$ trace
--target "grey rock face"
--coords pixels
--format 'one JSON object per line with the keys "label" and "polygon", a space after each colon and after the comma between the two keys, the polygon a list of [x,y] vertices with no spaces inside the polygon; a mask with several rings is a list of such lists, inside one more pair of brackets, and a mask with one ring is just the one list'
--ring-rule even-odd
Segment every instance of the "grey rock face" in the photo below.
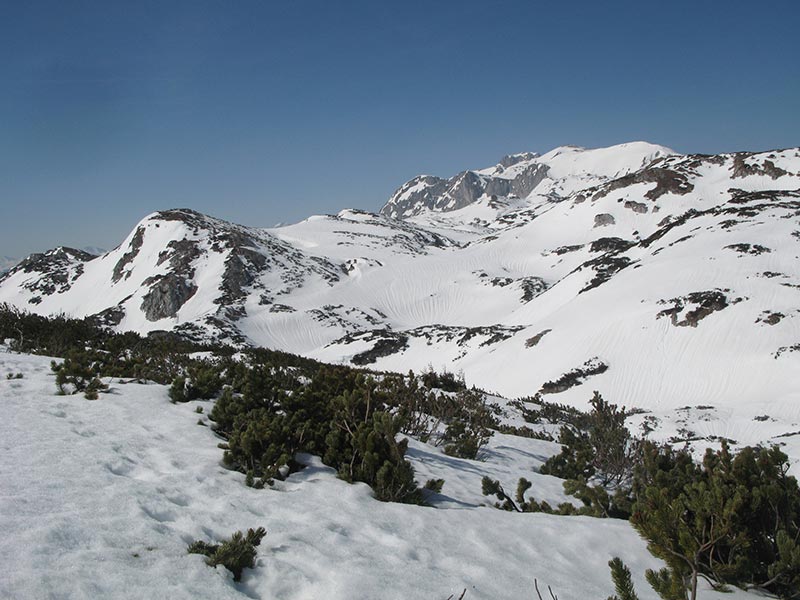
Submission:
{"label": "grey rock face", "polygon": [[131,271],[125,272],[124,269],[136,257],[143,243],[145,230],[144,227],[139,226],[132,239],[129,249],[120,259],[115,266],[113,272],[112,281],[115,283],[119,282],[122,278],[124,272],[128,277]]}
{"label": "grey rock face", "polygon": [[526,168],[523,172],[512,181],[511,191],[518,197],[526,197],[547,177],[548,169],[546,165],[540,164],[532,164]]}
{"label": "grey rock face", "polygon": [[522,278],[520,281],[520,286],[523,292],[523,295],[521,301],[525,303],[530,301],[534,298],[545,292],[549,287],[548,283],[540,277],[531,276],[531,277]]}
{"label": "grey rock face", "polygon": [[[396,219],[408,218],[427,210],[443,212],[458,210],[473,203],[484,196],[504,197],[511,196],[524,197],[531,193],[546,177],[548,172],[547,166],[539,163],[533,163],[513,177],[504,177],[485,175],[472,171],[464,171],[447,180],[427,175],[414,178],[399,188],[381,210],[381,214]],[[502,174],[506,169],[525,161],[529,161],[537,157],[534,152],[505,156],[499,164],[497,172]]]}
{"label": "grey rock face", "polygon": [[[224,271],[218,286],[213,291],[213,301],[218,307],[214,313],[204,317],[206,326],[222,333],[227,339],[236,341],[245,339],[237,332],[234,323],[246,315],[245,302],[249,293],[259,293],[262,306],[273,303],[277,297],[303,285],[307,277],[317,276],[332,285],[344,275],[341,266],[321,257],[307,256],[290,244],[264,231],[218,220],[189,209],[175,209],[160,212],[155,216],[157,228],[159,221],[181,221],[189,232],[185,238],[172,240],[158,255],[157,266],[167,266],[166,274],[152,277],[144,282],[148,289],[141,306],[146,318],[152,321],[175,316],[181,308],[197,291],[200,284],[196,271],[204,265],[203,255],[222,255],[224,262]],[[260,277],[270,271],[278,272],[281,287],[266,288]]]}
{"label": "grey rock face", "polygon": [[616,190],[623,189],[638,183],[655,183],[656,185],[645,193],[643,197],[654,201],[666,194],[685,195],[693,190],[694,186],[689,180],[686,172],[681,172],[671,169],[653,166],[660,161],[656,160],[648,167],[639,171],[618,178],[601,186],[592,197],[592,202],[606,196]]}
{"label": "grey rock face", "polygon": [[532,160],[538,157],[539,153],[529,152],[522,153],[507,155],[502,158],[499,163],[502,167],[507,168],[514,165],[524,161]]}
{"label": "grey rock face", "polygon": [[124,299],[118,306],[111,307],[92,316],[92,321],[98,326],[104,326],[111,327],[119,325],[122,321],[126,313],[125,309],[120,305],[124,303]]}
{"label": "grey rock face", "polygon": [[398,189],[380,212],[386,216],[399,219],[417,214],[421,207],[434,207],[437,199],[444,194],[448,186],[448,181],[437,177],[422,175],[412,179]]}
{"label": "grey rock face", "polygon": [[598,227],[611,225],[615,224],[615,218],[610,214],[606,213],[602,213],[595,216],[594,223],[594,227]]}
{"label": "grey rock face", "polygon": [[173,273],[169,273],[161,278],[151,287],[149,292],[144,296],[141,308],[149,321],[157,321],[161,319],[175,317],[178,311],[197,291],[197,287],[183,276]]}
{"label": "grey rock face", "polygon": [[648,213],[648,208],[646,204],[634,201],[629,201],[624,202],[624,207],[631,210],[636,213],[643,214]]}
{"label": "grey rock face", "polygon": [[734,160],[731,168],[732,174],[732,178],[742,178],[755,175],[763,175],[771,177],[773,179],[777,179],[788,174],[788,172],[778,167],[770,160],[764,160],[763,165],[750,165],[745,162],[745,158],[752,156],[752,153],[735,153]]}
{"label": "grey rock face", "polygon": [[473,203],[485,193],[492,195],[506,195],[509,185],[508,181],[491,179],[484,181],[482,177],[472,171],[465,171],[455,177],[442,198],[432,207],[442,210],[457,210]]}
{"label": "grey rock face", "polygon": [[[187,239],[171,240],[165,249],[158,254],[157,266],[168,262],[169,270],[167,274],[150,278],[143,283],[151,287],[144,297],[141,306],[146,318],[151,321],[175,317],[185,302],[195,294],[198,288],[193,281],[195,274],[194,261],[200,257],[202,253],[196,241]],[[178,209],[170,211],[163,211],[159,214],[162,220],[181,220],[189,226],[196,227],[203,224],[204,216],[192,211]],[[138,245],[141,246],[141,239],[137,230],[132,246],[139,240]],[[134,251],[138,253],[137,246]]]}

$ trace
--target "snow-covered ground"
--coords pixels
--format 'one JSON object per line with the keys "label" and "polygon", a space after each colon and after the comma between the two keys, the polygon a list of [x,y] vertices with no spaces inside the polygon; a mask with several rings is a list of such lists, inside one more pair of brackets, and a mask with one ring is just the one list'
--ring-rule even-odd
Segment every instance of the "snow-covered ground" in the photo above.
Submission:
{"label": "snow-covered ground", "polygon": [[[631,567],[641,600],[657,600],[643,578],[644,569],[660,567],[627,521],[509,513],[488,506],[480,491],[480,478],[487,474],[513,488],[520,475],[533,481],[532,496],[555,503],[564,499],[559,480],[533,472],[557,448],[555,444],[496,434],[480,461],[454,459],[431,447],[413,440],[408,454],[421,482],[433,477],[446,479],[441,495],[430,497],[434,508],[377,502],[365,484],[346,484],[312,455],[304,458],[309,466],[268,490],[246,488],[243,475],[222,467],[218,439],[209,427],[198,426],[212,406],[208,401],[171,405],[165,386],[110,382],[112,390],[95,401],[56,394],[48,358],[9,353],[0,347],[0,566],[0,597],[18,600],[96,598],[439,599],[467,590],[465,599],[535,598],[533,582],[551,586],[561,600],[604,598],[613,592],[607,561],[618,555]],[[187,544],[196,539],[219,540],[238,530],[261,526],[269,531],[258,550],[257,565],[237,584],[223,567],[208,568],[201,556],[186,554]],[[755,597],[741,592],[720,596],[704,587],[700,598],[741,599]],[[8,373],[22,373],[22,379],[5,379]]]}
{"label": "snow-covered ground", "polygon": [[[351,209],[272,229],[240,226],[187,210],[168,210],[146,216],[119,247],[96,258],[67,248],[32,256],[0,278],[0,301],[39,314],[93,315],[116,330],[174,330],[200,337],[271,347],[319,359],[401,372],[427,369],[463,371],[467,382],[512,398],[547,392],[544,399],[585,409],[595,389],[609,402],[643,410],[628,421],[634,430],[646,424],[655,440],[692,443],[697,452],[725,437],[736,445],[781,444],[797,472],[800,459],[800,150],[682,157],[663,147],[637,142],[598,150],[564,147],[547,153],[518,155],[486,169],[463,172],[449,179],[418,177],[397,191],[380,215]],[[365,485],[347,485],[311,456],[308,468],[268,491],[245,488],[243,475],[224,469],[212,429],[197,425],[196,404],[171,405],[162,386],[112,383],[112,392],[95,401],[56,395],[48,360],[0,352],[0,532],[0,598],[101,597],[445,598],[466,588],[471,598],[533,598],[533,578],[552,586],[562,600],[606,597],[612,590],[606,561],[618,554],[631,566],[642,600],[655,597],[641,578],[645,568],[657,565],[627,522],[504,512],[486,506],[479,480],[486,474],[513,490],[520,475],[533,481],[532,496],[554,504],[565,499],[559,481],[534,472],[556,445],[496,434],[480,462],[447,458],[436,448],[412,440],[408,453],[420,481],[442,477],[447,483],[430,508],[378,503]],[[237,585],[223,568],[213,571],[185,551],[190,540],[227,538],[234,530],[261,526],[270,531],[259,550],[259,565]],[[588,364],[604,368],[572,377],[573,386],[553,384]],[[8,372],[23,372],[23,379],[4,379]]]}
{"label": "snow-covered ground", "polygon": [[[554,395],[551,400],[584,408],[594,389],[612,402],[661,412],[694,405],[741,410],[769,402],[761,414],[786,425],[767,437],[797,432],[800,380],[800,226],[800,149],[709,156],[677,155],[662,146],[637,142],[602,149],[558,148],[544,155],[519,155],[511,165],[464,172],[448,180],[423,178],[398,190],[380,214],[351,210],[270,229],[244,227],[186,210],[166,210],[145,217],[118,248],[96,258],[59,249],[23,263],[0,280],[0,301],[40,314],[96,315],[116,330],[172,330],[282,350],[333,363],[348,363],[401,372],[433,368],[464,372],[467,382],[511,397],[528,396],[589,360],[602,361],[608,369]],[[524,196],[491,194],[492,186],[523,183],[532,176]],[[419,195],[432,180],[451,186],[434,199]],[[688,319],[700,309],[712,308],[695,321]],[[756,443],[743,427],[742,442]],[[386,215],[402,205],[399,220]]]}

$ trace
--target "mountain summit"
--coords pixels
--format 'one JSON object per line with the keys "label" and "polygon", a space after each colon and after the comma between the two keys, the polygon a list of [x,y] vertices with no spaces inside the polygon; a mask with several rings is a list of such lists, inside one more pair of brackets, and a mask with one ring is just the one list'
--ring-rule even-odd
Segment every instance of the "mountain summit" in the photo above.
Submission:
{"label": "mountain summit", "polygon": [[581,187],[596,185],[628,174],[644,167],[655,159],[677,154],[668,148],[643,142],[634,142],[606,148],[590,150],[573,146],[560,147],[542,156],[531,152],[504,156],[496,166],[484,169],[464,171],[448,179],[425,175],[415,177],[397,190],[381,210],[381,214],[398,219],[413,217],[428,212],[446,212],[464,208],[483,198],[499,198],[526,199],[533,193],[550,197],[553,201]]}
{"label": "mountain summit", "polygon": [[461,173],[447,180],[423,175],[400,187],[378,214],[349,210],[271,229],[244,227],[180,208],[146,216],[119,247],[98,257],[65,247],[29,257],[0,279],[0,301],[34,312],[89,317],[117,330],[172,331],[192,338],[266,346],[329,361],[401,371],[443,367],[464,372],[467,382],[511,396],[546,394],[561,402],[583,406],[594,389],[620,404],[672,408],[693,404],[728,404],[757,411],[766,398],[797,401],[800,384],[800,149],[684,156],[660,146],[638,142],[601,149],[559,148],[540,156],[528,153],[507,156],[493,167]]}

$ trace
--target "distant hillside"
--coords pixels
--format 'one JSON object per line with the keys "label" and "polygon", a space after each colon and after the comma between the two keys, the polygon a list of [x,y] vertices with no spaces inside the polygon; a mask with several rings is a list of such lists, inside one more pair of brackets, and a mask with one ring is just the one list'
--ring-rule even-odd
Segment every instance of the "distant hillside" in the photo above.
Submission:
{"label": "distant hillside", "polygon": [[673,408],[690,405],[741,407],[755,411],[763,401],[797,403],[800,386],[800,150],[714,155],[679,155],[661,146],[638,142],[600,149],[561,147],[543,155],[528,153],[507,156],[494,166],[460,173],[453,178],[417,177],[399,189],[378,214],[349,210],[267,230],[229,223],[185,209],[161,211],[143,219],[118,248],[98,257],[64,247],[26,258],[0,281],[0,300],[37,313],[90,316],[117,330],[171,330],[191,338],[267,346],[323,360],[400,371],[432,367],[464,372],[467,382],[513,397],[541,393],[561,402],[584,406],[593,389],[626,405]]}

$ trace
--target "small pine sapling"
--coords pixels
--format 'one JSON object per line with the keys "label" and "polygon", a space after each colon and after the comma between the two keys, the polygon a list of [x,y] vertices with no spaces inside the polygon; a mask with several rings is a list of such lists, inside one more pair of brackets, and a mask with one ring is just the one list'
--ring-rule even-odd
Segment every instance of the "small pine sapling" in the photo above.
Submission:
{"label": "small pine sapling", "polygon": [[440,478],[441,479],[429,479],[422,488],[424,489],[439,494],[442,490],[445,480]]}
{"label": "small pine sapling", "polygon": [[106,391],[109,386],[101,381],[98,377],[93,377],[90,381],[87,386],[84,393],[85,398],[89,400],[98,400],[100,391]]}
{"label": "small pine sapling", "polygon": [[255,530],[251,528],[245,535],[240,531],[235,532],[230,539],[218,544],[211,544],[201,541],[196,541],[188,546],[188,552],[194,554],[201,554],[206,556],[206,564],[213,567],[221,564],[233,573],[234,581],[239,582],[244,568],[254,568],[257,553],[256,547],[260,545],[262,539],[266,535],[266,531],[262,526]]}

